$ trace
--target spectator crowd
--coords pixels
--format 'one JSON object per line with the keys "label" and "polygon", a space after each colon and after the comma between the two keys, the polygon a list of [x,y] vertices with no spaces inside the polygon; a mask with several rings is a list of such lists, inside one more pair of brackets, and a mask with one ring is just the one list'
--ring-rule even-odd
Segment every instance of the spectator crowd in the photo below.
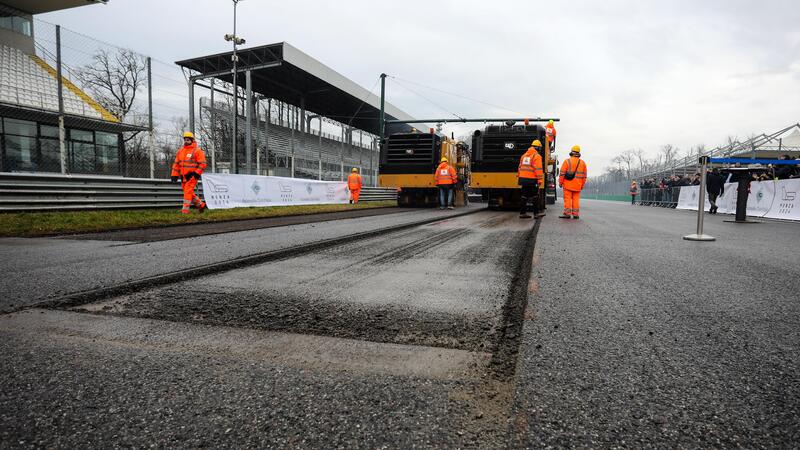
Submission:
{"label": "spectator crowd", "polygon": [[[633,204],[637,194],[639,197],[639,204],[644,205],[676,208],[681,187],[701,184],[701,173],[682,175],[672,175],[668,177],[656,178],[646,178],[632,184],[631,194]],[[800,178],[800,165],[767,165],[762,171],[751,173],[752,181],[764,181]],[[790,160],[795,159],[788,155],[782,155],[777,159]],[[718,174],[716,168],[713,173]],[[725,181],[734,182],[730,179]]]}

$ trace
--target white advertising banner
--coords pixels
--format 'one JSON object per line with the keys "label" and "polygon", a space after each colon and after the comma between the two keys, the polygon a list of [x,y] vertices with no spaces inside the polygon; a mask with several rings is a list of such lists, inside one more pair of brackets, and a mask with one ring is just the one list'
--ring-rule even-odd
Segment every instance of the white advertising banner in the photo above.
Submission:
{"label": "white advertising banner", "polygon": [[[776,218],[800,221],[800,179],[755,182],[751,183],[747,206],[747,215],[754,217]],[[718,212],[724,214],[736,214],[737,183],[726,183],[723,195],[719,196],[717,200]],[[697,210],[699,195],[699,186],[681,187],[677,209]],[[706,195],[705,211],[710,210],[710,204]]]}
{"label": "white advertising banner", "polygon": [[210,209],[222,209],[240,207],[254,207],[323,204],[337,204],[348,203],[349,195],[346,182],[331,182],[281,177],[231,174],[205,173],[202,176],[204,199]]}
{"label": "white advertising banner", "polygon": [[770,209],[764,217],[794,220],[800,220],[800,179],[789,179],[787,180],[780,180],[775,183],[774,200]]}

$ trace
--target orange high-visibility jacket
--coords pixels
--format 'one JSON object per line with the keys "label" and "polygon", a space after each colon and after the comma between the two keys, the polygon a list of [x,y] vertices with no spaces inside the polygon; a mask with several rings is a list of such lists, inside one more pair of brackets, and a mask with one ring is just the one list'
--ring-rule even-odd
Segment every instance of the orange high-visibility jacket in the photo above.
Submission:
{"label": "orange high-visibility jacket", "polygon": [[[578,157],[571,156],[562,163],[559,179],[559,183],[564,189],[572,191],[579,192],[583,189],[588,173],[586,163]],[[573,180],[566,180],[565,176],[566,172],[575,173]]]}
{"label": "orange high-visibility jacket", "polygon": [[360,190],[362,187],[362,178],[360,174],[355,173],[351,173],[348,177],[348,189],[352,191],[353,190]]}
{"label": "orange high-visibility jacket", "polygon": [[195,172],[201,175],[207,166],[205,154],[202,149],[198,147],[194,140],[191,145],[182,147],[176,155],[175,161],[172,167],[171,176],[182,176],[191,172]]}
{"label": "orange high-visibility jacket", "polygon": [[521,156],[518,168],[518,178],[538,179],[540,185],[544,186],[544,175],[542,158],[535,147],[529,147],[525,154]]}
{"label": "orange high-visibility jacket", "polygon": [[455,169],[446,162],[442,162],[437,168],[435,174],[435,181],[437,185],[451,185],[457,183],[457,175]]}
{"label": "orange high-visibility jacket", "polygon": [[554,140],[557,134],[555,127],[555,126],[548,123],[545,127],[546,129],[546,136],[548,141],[552,143]]}

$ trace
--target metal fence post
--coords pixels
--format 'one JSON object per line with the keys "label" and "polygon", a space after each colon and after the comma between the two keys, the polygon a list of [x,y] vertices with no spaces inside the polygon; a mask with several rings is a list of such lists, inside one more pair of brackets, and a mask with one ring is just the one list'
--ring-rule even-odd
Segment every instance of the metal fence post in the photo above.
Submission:
{"label": "metal fence post", "polygon": [[56,25],[56,43],[57,65],[57,83],[58,103],[59,115],[58,119],[59,135],[59,144],[61,172],[63,174],[69,173],[68,172],[65,137],[66,138],[64,119],[63,86],[62,73],[61,39],[60,25]]}
{"label": "metal fence post", "polygon": [[711,157],[705,156],[701,156],[699,160],[701,165],[701,183],[699,187],[700,192],[698,209],[697,226],[696,233],[684,236],[683,239],[693,241],[715,241],[715,238],[709,235],[703,234],[704,208],[705,198],[706,178],[707,166]]}
{"label": "metal fence post", "polygon": [[149,134],[148,138],[149,156],[149,171],[151,179],[155,178],[155,149],[154,128],[153,119],[152,96],[152,82],[151,59],[148,55],[146,61],[147,65],[148,87],[148,120]]}

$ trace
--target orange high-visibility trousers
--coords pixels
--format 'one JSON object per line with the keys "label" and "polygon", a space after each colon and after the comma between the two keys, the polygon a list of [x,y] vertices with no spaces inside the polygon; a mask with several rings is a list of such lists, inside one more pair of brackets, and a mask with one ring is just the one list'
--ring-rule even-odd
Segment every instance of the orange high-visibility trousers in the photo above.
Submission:
{"label": "orange high-visibility trousers", "polygon": [[358,203],[361,189],[351,189],[350,192],[351,196],[350,196],[353,203]]}
{"label": "orange high-visibility trousers", "polygon": [[183,193],[183,200],[182,213],[187,214],[189,213],[190,205],[193,204],[199,208],[205,207],[205,203],[195,194],[195,188],[197,184],[198,180],[194,178],[190,178],[183,181],[182,185]]}
{"label": "orange high-visibility trousers", "polygon": [[563,190],[564,202],[564,215],[569,216],[580,216],[580,191],[573,191],[566,189]]}

